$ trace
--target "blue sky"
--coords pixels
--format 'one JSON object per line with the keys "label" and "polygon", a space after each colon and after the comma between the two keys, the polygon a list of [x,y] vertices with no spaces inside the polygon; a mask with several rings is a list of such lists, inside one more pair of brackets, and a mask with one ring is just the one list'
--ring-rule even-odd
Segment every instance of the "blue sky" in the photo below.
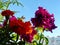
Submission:
{"label": "blue sky", "polygon": [[15,16],[18,17],[24,16],[26,18],[25,21],[29,21],[32,17],[34,17],[35,14],[34,14],[36,10],[37,10],[39,6],[41,6],[48,10],[48,11],[51,15],[53,12],[55,19],[55,24],[59,27],[52,31],[54,32],[52,33],[48,31],[47,33],[45,30],[44,35],[49,36],[53,36],[51,37],[55,36],[55,37],[60,35],[60,18],[59,20],[60,16],[60,0],[19,0],[24,6],[25,7],[19,6],[15,6],[17,5],[11,6],[8,8],[15,11],[20,11],[16,13]]}

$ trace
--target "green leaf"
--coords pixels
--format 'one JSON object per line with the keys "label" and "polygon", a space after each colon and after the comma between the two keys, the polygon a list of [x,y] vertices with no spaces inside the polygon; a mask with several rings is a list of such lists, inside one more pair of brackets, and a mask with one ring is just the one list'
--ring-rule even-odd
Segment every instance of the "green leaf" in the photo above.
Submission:
{"label": "green leaf", "polygon": [[38,31],[43,32],[43,27],[37,27],[36,30],[40,30]]}
{"label": "green leaf", "polygon": [[4,5],[2,1],[0,1],[0,2],[0,9],[3,10],[4,8],[3,9]]}
{"label": "green leaf", "polygon": [[35,34],[37,35],[34,35],[34,39],[37,40],[41,39],[38,37],[40,37],[39,34]]}
{"label": "green leaf", "polygon": [[20,6],[24,7],[22,3],[20,2],[17,1],[19,0],[13,0],[10,2],[14,5],[15,4],[17,4],[17,6],[22,5]]}
{"label": "green leaf", "polygon": [[10,35],[12,36],[12,40],[16,41],[17,34],[13,33]]}
{"label": "green leaf", "polygon": [[0,0],[0,8],[1,10],[5,10],[9,8],[8,7],[11,5],[9,4],[14,4],[12,5],[17,4],[17,6],[22,5],[20,6],[24,7],[21,2],[20,2],[17,0],[12,0],[2,1]]}
{"label": "green leaf", "polygon": [[22,3],[18,2],[17,3],[18,7],[20,4],[23,8],[24,7]]}
{"label": "green leaf", "polygon": [[40,45],[44,45],[41,43],[37,44]]}
{"label": "green leaf", "polygon": [[35,41],[33,41],[33,45],[37,45],[37,42]]}
{"label": "green leaf", "polygon": [[4,17],[0,14],[0,21],[2,21]]}
{"label": "green leaf", "polygon": [[44,37],[46,44],[47,45],[48,45],[49,41],[47,37]]}
{"label": "green leaf", "polygon": [[0,4],[0,10],[3,6],[2,2],[1,1]]}

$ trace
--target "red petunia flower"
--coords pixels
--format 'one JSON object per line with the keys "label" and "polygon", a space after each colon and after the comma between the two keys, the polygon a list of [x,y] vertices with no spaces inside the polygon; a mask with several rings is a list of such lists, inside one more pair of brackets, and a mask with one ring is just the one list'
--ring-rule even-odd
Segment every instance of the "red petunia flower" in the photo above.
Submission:
{"label": "red petunia flower", "polygon": [[12,11],[8,10],[4,10],[3,12],[2,10],[2,14],[1,12],[2,16],[10,16],[11,14],[11,16],[15,13]]}
{"label": "red petunia flower", "polygon": [[24,39],[26,41],[31,43],[35,34],[37,34],[37,31],[35,30],[33,30],[31,34],[23,35],[19,35],[21,36],[21,40]]}
{"label": "red petunia flower", "polygon": [[27,34],[31,34],[32,33],[32,29],[31,25],[29,21],[28,22],[24,22],[21,20],[16,19],[14,16],[10,18],[9,21],[9,28],[13,31],[20,35]]}

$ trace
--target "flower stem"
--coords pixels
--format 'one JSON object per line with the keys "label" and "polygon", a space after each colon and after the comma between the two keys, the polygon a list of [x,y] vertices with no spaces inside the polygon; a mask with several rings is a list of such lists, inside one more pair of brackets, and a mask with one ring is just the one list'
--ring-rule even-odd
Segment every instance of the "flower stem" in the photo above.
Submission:
{"label": "flower stem", "polygon": [[42,37],[42,32],[40,35],[39,45],[40,44]]}
{"label": "flower stem", "polygon": [[24,40],[24,45],[25,45],[25,38]]}
{"label": "flower stem", "polygon": [[44,39],[43,37],[42,44],[44,43]]}
{"label": "flower stem", "polygon": [[17,33],[16,41],[17,43],[19,36],[19,35]]}

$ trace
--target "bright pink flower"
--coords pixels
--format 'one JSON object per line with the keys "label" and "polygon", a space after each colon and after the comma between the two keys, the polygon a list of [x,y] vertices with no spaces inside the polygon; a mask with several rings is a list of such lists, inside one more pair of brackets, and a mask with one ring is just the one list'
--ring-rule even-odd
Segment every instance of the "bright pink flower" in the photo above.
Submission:
{"label": "bright pink flower", "polygon": [[49,14],[47,10],[45,9],[42,8],[44,7],[39,7],[39,8],[35,13],[35,18],[32,18],[31,20],[34,26],[37,27],[43,27],[45,29],[49,29],[47,30],[52,31],[52,29],[55,29],[56,27],[54,23],[55,19],[54,20],[54,15],[53,14]]}

